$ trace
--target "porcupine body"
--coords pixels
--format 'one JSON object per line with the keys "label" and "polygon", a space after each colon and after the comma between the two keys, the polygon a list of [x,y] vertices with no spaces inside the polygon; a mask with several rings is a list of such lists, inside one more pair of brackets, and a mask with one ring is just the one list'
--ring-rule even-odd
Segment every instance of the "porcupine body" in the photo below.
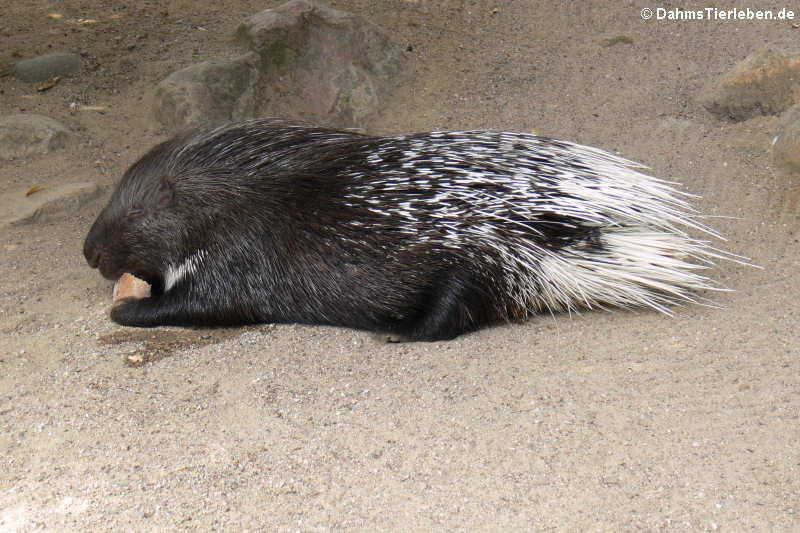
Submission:
{"label": "porcupine body", "polygon": [[130,326],[188,325],[195,326],[267,322],[323,324],[377,331],[408,340],[444,340],[494,323],[523,320],[536,313],[577,310],[581,308],[646,306],[666,312],[670,305],[694,300],[693,292],[713,287],[699,271],[721,252],[686,234],[688,229],[717,235],[697,221],[694,210],[670,184],[642,173],[639,165],[595,148],[519,133],[473,131],[428,133],[383,137],[297,125],[266,119],[186,132],[152,149],[128,170],[89,233],[83,250],[88,262],[110,280],[129,272],[153,285],[152,297],[126,300],[112,310],[112,320]]}

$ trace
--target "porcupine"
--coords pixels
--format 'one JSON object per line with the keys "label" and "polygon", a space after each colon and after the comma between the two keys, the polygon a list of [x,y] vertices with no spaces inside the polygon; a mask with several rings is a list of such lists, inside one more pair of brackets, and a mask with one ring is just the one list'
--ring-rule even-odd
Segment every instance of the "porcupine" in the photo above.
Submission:
{"label": "porcupine", "polygon": [[129,168],[88,234],[83,251],[88,262],[110,280],[129,272],[153,285],[152,297],[126,300],[112,309],[111,320],[126,326],[209,326],[254,323],[297,323],[335,325],[374,331],[404,340],[443,340],[496,323],[525,320],[533,314],[591,308],[645,306],[667,313],[674,303],[697,301],[696,292],[715,287],[699,270],[726,253],[688,235],[689,230],[720,237],[698,220],[698,214],[672,184],[643,173],[643,166],[599,149],[523,133],[480,131],[433,132],[394,136],[378,136],[293,124],[276,119],[261,119],[187,131],[153,148]]}

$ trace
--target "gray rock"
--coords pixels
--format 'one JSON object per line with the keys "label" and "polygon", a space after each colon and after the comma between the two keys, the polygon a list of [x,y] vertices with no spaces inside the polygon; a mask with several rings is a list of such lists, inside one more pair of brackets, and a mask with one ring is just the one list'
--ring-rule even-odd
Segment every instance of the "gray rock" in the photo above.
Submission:
{"label": "gray rock", "polygon": [[82,182],[84,183],[74,183],[51,187],[46,186],[33,194],[27,195],[28,189],[13,190],[0,197],[0,227],[53,220],[69,215],[78,211],[81,206],[95,198],[103,191],[96,183]]}
{"label": "gray rock", "polygon": [[778,129],[773,144],[773,153],[776,163],[789,168],[794,171],[800,171],[800,104],[797,104],[782,115]]}
{"label": "gray rock", "polygon": [[259,74],[255,66],[256,58],[254,54],[248,54],[229,61],[205,61],[172,73],[157,86],[155,98],[155,113],[158,120],[173,131],[195,124],[242,118],[251,112],[253,103],[252,93]]}
{"label": "gray rock", "polygon": [[795,103],[794,92],[800,89],[800,56],[788,57],[775,49],[765,48],[750,55],[729,72],[719,78],[708,83],[702,91],[699,100],[706,109],[722,120],[741,121],[761,115],[777,115]]}
{"label": "gray rock", "polygon": [[237,39],[260,56],[259,67],[263,74],[258,111],[262,114],[295,116],[338,126],[358,126],[380,107],[381,100],[388,94],[401,70],[405,59],[402,47],[390,40],[381,29],[358,16],[304,0],[293,0],[274,9],[265,10],[250,17],[237,31]]}
{"label": "gray rock", "polygon": [[382,31],[357,16],[301,0],[293,0],[277,8],[263,11],[251,17],[237,32],[238,40],[253,51],[231,61],[207,61],[173,73],[159,84],[155,97],[155,112],[158,120],[172,131],[194,124],[267,115],[293,117],[340,127],[362,125],[364,120],[378,109],[383,98],[388,94],[402,68],[404,57],[403,48],[390,41]]}
{"label": "gray rock", "polygon": [[0,121],[0,159],[9,159],[22,158],[37,154],[44,154],[64,146],[71,134],[67,128],[60,123],[48,117],[35,114],[19,114],[8,116]]}
{"label": "gray rock", "polygon": [[80,71],[81,65],[80,55],[75,54],[50,54],[23,60],[16,63],[13,69],[14,76],[23,81],[28,82],[40,82],[51,78],[55,76],[68,76]]}

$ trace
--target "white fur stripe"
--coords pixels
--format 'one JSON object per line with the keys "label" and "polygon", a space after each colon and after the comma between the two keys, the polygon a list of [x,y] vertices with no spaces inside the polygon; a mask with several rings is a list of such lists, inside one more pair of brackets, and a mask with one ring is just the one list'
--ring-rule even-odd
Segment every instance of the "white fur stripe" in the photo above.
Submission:
{"label": "white fur stripe", "polygon": [[183,262],[176,266],[169,265],[164,275],[164,292],[168,291],[180,281],[188,275],[194,275],[198,267],[205,257],[206,253],[205,250],[199,249],[188,256]]}

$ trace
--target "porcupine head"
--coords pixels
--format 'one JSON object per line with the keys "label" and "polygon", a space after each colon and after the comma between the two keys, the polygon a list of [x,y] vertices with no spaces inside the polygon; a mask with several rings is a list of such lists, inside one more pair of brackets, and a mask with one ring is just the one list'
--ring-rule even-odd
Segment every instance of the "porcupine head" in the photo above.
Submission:
{"label": "porcupine head", "polygon": [[104,277],[115,281],[126,271],[151,284],[155,293],[163,290],[163,275],[168,265],[178,263],[196,243],[213,219],[214,213],[204,203],[203,195],[198,194],[196,183],[191,195],[185,194],[186,180],[170,166],[170,158],[164,156],[174,144],[174,140],[157,146],[127,170],[108,204],[96,219],[85,241],[84,254],[90,266],[98,269]]}

